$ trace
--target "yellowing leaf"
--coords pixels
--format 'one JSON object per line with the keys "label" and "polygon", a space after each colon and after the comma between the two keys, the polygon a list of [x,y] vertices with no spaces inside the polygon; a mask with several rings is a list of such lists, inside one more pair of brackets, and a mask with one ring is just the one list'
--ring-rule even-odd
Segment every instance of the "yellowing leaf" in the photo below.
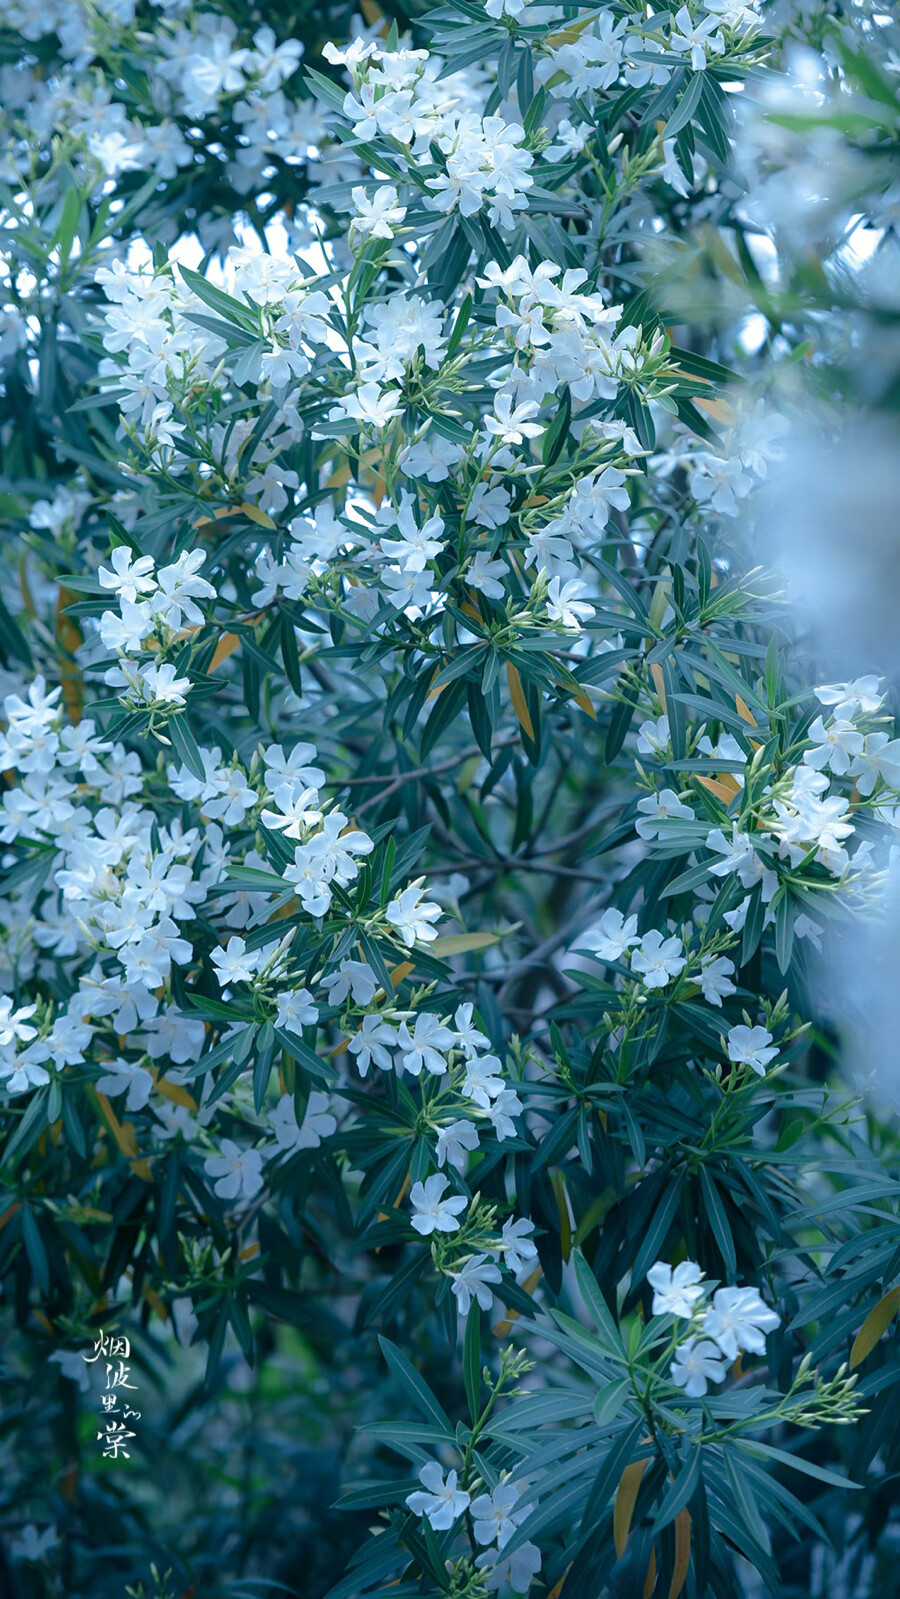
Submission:
{"label": "yellowing leaf", "polygon": [[520,724],[527,736],[533,741],[535,736],[519,672],[513,664],[507,661],[507,676],[512,704]]}
{"label": "yellowing leaf", "polygon": [[257,525],[269,529],[275,529],[277,525],[268,513],[246,501],[241,501],[239,509],[248,519]]}
{"label": "yellowing leaf", "polygon": [[137,1156],[137,1147],[133,1124],[129,1123],[120,1124],[106,1095],[95,1089],[95,1096],[103,1117],[121,1152],[127,1156],[132,1157]]}
{"label": "yellowing leaf", "polygon": [[649,610],[649,619],[654,627],[660,627],[668,604],[669,592],[669,581],[665,577],[659,579],[655,587]]}
{"label": "yellowing leaf", "polygon": [[391,980],[392,987],[396,989],[399,985],[414,969],[414,962],[409,961],[405,961],[390,971],[389,975]]}
{"label": "yellowing leaf", "polygon": [[342,487],[351,479],[351,472],[349,464],[344,463],[334,471],[327,481],[326,488],[337,488]]}
{"label": "yellowing leaf", "polygon": [[212,509],[211,514],[202,516],[198,520],[193,523],[194,528],[198,530],[213,526],[215,521],[230,517],[233,513],[233,508],[227,505]]}
{"label": "yellowing leaf", "polygon": [[143,1292],[143,1297],[151,1307],[158,1318],[165,1323],[168,1319],[168,1308],[165,1303],[157,1293],[150,1286],[145,1286]]}
{"label": "yellowing leaf", "polygon": [[551,1173],[551,1183],[556,1198],[560,1222],[560,1243],[563,1260],[567,1262],[570,1258],[572,1236],[571,1221],[564,1177],[561,1171],[557,1168]]}
{"label": "yellowing leaf", "polygon": [[688,1510],[684,1507],[675,1519],[675,1558],[668,1599],[677,1599],[683,1589],[689,1568],[691,1537],[691,1518]]}
{"label": "yellowing leaf", "polygon": [[186,1089],[179,1084],[173,1082],[163,1075],[156,1075],[155,1086],[161,1096],[173,1103],[183,1106],[192,1111],[197,1110],[197,1103]]}
{"label": "yellowing leaf", "polygon": [[637,1497],[644,1472],[649,1462],[649,1456],[631,1463],[625,1467],[617,1490],[613,1518],[614,1541],[617,1557],[621,1559],[626,1546]]}
{"label": "yellowing leaf", "polygon": [[657,1568],[655,1546],[651,1551],[642,1595],[642,1599],[650,1599],[654,1589],[656,1581]]}
{"label": "yellowing leaf", "polygon": [[[710,399],[694,396],[694,404],[716,420],[728,426],[732,425],[735,419],[735,415],[733,409],[729,403],[723,399]],[[692,381],[700,381],[695,374],[692,374]]]}
{"label": "yellowing leaf", "polygon": [[546,47],[557,48],[562,45],[576,42],[584,31],[595,19],[591,14],[587,17],[559,32],[548,36],[543,42]]}
{"label": "yellowing leaf", "polygon": [[751,726],[755,727],[758,725],[752,713],[740,694],[735,694],[735,701],[736,708],[740,717]]}
{"label": "yellowing leaf", "polygon": [[434,940],[429,947],[431,952],[445,957],[480,950],[491,946],[499,942],[499,935],[488,933],[465,933],[463,934],[441,936]]}
{"label": "yellowing leaf", "polygon": [[597,716],[595,708],[587,693],[582,693],[574,697],[575,703],[596,722]]}
{"label": "yellowing leaf", "polygon": [[471,786],[482,762],[482,757],[480,753],[462,763],[456,782],[456,792],[460,795],[465,794]]}
{"label": "yellowing leaf", "polygon": [[27,559],[27,552],[21,556],[18,569],[19,587],[23,602],[25,613],[31,620],[37,615],[29,584],[26,565]]}
{"label": "yellowing leaf", "polygon": [[661,667],[658,663],[653,663],[650,667],[650,672],[658,698],[664,715],[667,711],[667,703],[664,678]]}
{"label": "yellowing leaf", "polygon": [[[404,1199],[410,1185],[411,1179],[411,1169],[408,1169],[400,1189],[394,1201],[394,1209],[398,1208]],[[378,1222],[383,1222],[389,1219],[388,1213],[384,1212],[378,1212]],[[377,1246],[375,1252],[380,1253],[382,1246]]]}
{"label": "yellowing leaf", "polygon": [[214,671],[240,647],[240,637],[232,632],[225,632],[220,637],[211,660],[209,670]]}
{"label": "yellowing leaf", "polygon": [[897,1286],[884,1295],[868,1315],[854,1341],[850,1355],[850,1367],[856,1367],[867,1357],[887,1329],[900,1308],[900,1286]]}
{"label": "yellowing leaf", "polygon": [[739,785],[736,781],[733,774],[725,773],[716,778],[712,778],[702,774],[697,774],[697,781],[727,805],[738,791]]}
{"label": "yellowing leaf", "polygon": [[299,908],[299,902],[294,896],[270,914],[273,921],[287,918],[295,914]]}
{"label": "yellowing leaf", "polygon": [[74,619],[67,614],[67,607],[75,602],[76,594],[61,585],[58,595],[56,621],[56,639],[59,646],[59,667],[63,701],[70,721],[76,725],[81,719],[83,701],[81,672],[72,657],[83,641],[82,633]]}
{"label": "yellowing leaf", "polygon": [[138,1156],[137,1143],[133,1124],[129,1122],[119,1123],[106,1095],[94,1089],[93,1096],[101,1112],[102,1116],[122,1154],[129,1158],[132,1171],[143,1180],[148,1182],[152,1181],[152,1175],[148,1161]]}

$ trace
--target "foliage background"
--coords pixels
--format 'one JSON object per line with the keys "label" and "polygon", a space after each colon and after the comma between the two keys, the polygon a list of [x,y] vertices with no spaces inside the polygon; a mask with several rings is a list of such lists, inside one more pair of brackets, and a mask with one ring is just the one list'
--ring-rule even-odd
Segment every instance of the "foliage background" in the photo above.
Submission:
{"label": "foliage background", "polygon": [[[699,1141],[716,1098],[685,1069],[697,1048],[716,1050],[716,1028],[678,1018],[639,1054],[623,1110],[604,1050],[618,999],[587,961],[564,957],[611,899],[656,898],[690,863],[694,837],[648,855],[634,842],[636,723],[676,704],[671,654],[646,655],[673,634],[674,571],[701,606],[677,640],[688,654],[725,641],[750,706],[760,696],[796,760],[813,717],[808,685],[830,675],[830,639],[804,637],[771,597],[775,586],[740,576],[756,561],[755,515],[731,518],[691,486],[691,459],[668,433],[674,413],[717,451],[742,378],[758,405],[831,439],[847,416],[893,427],[897,397],[896,294],[885,288],[896,260],[896,39],[868,8],[774,6],[730,70],[770,111],[734,121],[722,89],[700,104],[701,72],[680,79],[681,128],[667,105],[640,121],[622,84],[584,95],[581,110],[648,164],[632,182],[604,156],[616,192],[596,254],[634,326],[671,330],[682,361],[673,404],[632,395],[617,414],[658,457],[625,515],[614,511],[592,597],[643,650],[640,673],[581,707],[558,675],[540,680],[541,644],[516,659],[524,689],[501,683],[490,761],[477,707],[480,674],[454,676],[439,719],[422,710],[434,667],[454,658],[445,636],[412,703],[391,648],[364,650],[340,624],[301,635],[302,678],[283,636],[238,625],[240,668],[223,691],[234,744],[246,758],[286,678],[299,692],[281,719],[312,743],[346,809],[386,846],[418,837],[414,869],[459,895],[455,933],[503,937],[448,959],[442,991],[474,1002],[494,1047],[508,1059],[529,1112],[512,1146],[487,1157],[480,1191],[535,1221],[544,1280],[537,1302],[583,1317],[571,1263],[578,1246],[612,1307],[629,1272],[622,1320],[649,1303],[640,1279],[653,1260],[687,1253],[715,1277],[759,1283],[782,1315],[768,1352],[769,1381],[784,1395],[806,1350],[830,1377],[898,1278],[896,1126],[877,1098],[856,1105],[841,1067],[840,1020],[810,992],[810,949],[780,923],[743,940],[741,990],[781,1010],[788,1075],[749,1087],[718,1139]],[[0,1577],[10,1595],[237,1594],[287,1590],[315,1599],[337,1585],[376,1521],[373,1506],[334,1508],[344,1491],[399,1472],[385,1429],[418,1419],[408,1380],[386,1366],[379,1333],[403,1348],[451,1420],[466,1416],[467,1392],[453,1299],[406,1271],[416,1242],[405,1221],[379,1223],[416,1151],[408,1128],[400,1169],[352,1133],[344,1159],[315,1151],[254,1217],[260,1264],[247,1291],[235,1254],[250,1238],[231,1214],[218,1215],[213,1259],[205,1203],[178,1193],[175,1231],[162,1155],[144,1184],[74,1073],[85,1152],[53,1115],[23,1139],[24,1100],[3,1109],[3,1452]],[[104,184],[85,128],[41,125],[22,80],[70,73],[77,95],[153,124],[152,33],[181,22],[181,8],[61,6],[59,18],[4,0],[1,38],[10,157],[6,173],[2,504],[6,575],[0,619],[10,690],[33,662],[74,693],[94,550],[132,531],[119,516],[133,488],[109,403],[96,403],[104,297],[94,275],[109,248],[143,238],[159,266],[187,235],[201,242],[181,257],[221,281],[221,250],[276,221],[283,241],[312,198],[339,255],[350,201],[339,186],[380,163],[365,149],[321,184],[345,83],[322,45],[395,25],[418,46],[467,51],[478,7],[383,8],[217,5],[246,42],[262,23],[304,44],[303,67],[289,82],[326,158],[283,159],[276,138],[240,167],[234,93],[174,114],[192,154],[167,177],[135,160]],[[779,1421],[774,1442],[861,1487],[791,1473],[792,1503],[751,1487],[744,1558],[712,1560],[713,1593],[889,1596],[896,1592],[897,1340],[887,1316],[860,1383],[867,1414],[799,1437]],[[143,1413],[130,1463],[102,1461],[95,1443],[96,1401],[50,1355],[77,1348],[111,1318],[133,1338]],[[615,1560],[611,1481],[591,1545],[595,1591],[634,1595],[645,1581],[653,1504],[639,1505],[627,1558]],[[205,508],[202,491],[149,470],[141,527],[160,555]],[[445,242],[437,284],[454,304],[495,252],[496,235],[458,225]],[[580,221],[559,171],[556,202],[534,205],[534,249],[579,264]],[[564,20],[533,8],[501,57],[506,20],[471,46],[507,91],[531,40]],[[234,555],[216,582],[247,600],[243,552],[270,511],[243,492],[230,503]],[[683,194],[660,180],[654,123],[667,118],[683,166],[699,153],[711,174]],[[707,711],[686,701],[686,722],[743,735],[733,684],[706,681]],[[545,1322],[522,1337],[552,1388],[573,1378]],[[554,1595],[577,1548],[576,1513],[547,1537]],[[34,508],[68,485],[87,500],[78,517],[43,525]],[[528,1317],[533,1296],[508,1284],[502,1303],[517,1313],[496,1339],[481,1317],[486,1357]],[[28,1526],[56,1529],[40,1559],[21,1543]],[[820,102],[800,92],[812,60],[830,85]],[[338,1174],[371,1171],[368,1221],[359,1222],[359,1184]],[[314,481],[308,432],[291,457],[304,484]],[[557,635],[544,654],[574,669],[580,658]],[[19,937],[14,878],[8,886],[7,944]],[[846,239],[874,254],[882,275],[861,270]],[[525,67],[517,81],[523,117],[536,90]],[[441,1592],[426,1572],[395,1593]],[[595,212],[603,191],[590,173],[577,175]],[[322,74],[332,134],[306,68]],[[690,916],[695,883],[687,884],[676,919]],[[147,730],[124,732],[146,759]],[[787,1011],[812,1023],[793,1037]],[[190,735],[205,743],[202,707]]]}

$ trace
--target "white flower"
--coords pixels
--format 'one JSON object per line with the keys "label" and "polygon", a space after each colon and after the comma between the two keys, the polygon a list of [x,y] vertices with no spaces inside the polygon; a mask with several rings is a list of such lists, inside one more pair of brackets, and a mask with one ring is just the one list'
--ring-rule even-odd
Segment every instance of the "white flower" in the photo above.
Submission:
{"label": "white flower", "polygon": [[473,1297],[483,1310],[490,1310],[493,1298],[492,1285],[502,1282],[502,1275],[497,1266],[490,1262],[485,1254],[477,1254],[467,1261],[456,1271],[452,1273],[452,1291],[457,1300],[457,1307],[460,1315],[467,1317]]}
{"label": "white flower", "polygon": [[453,1233],[460,1227],[459,1213],[466,1208],[468,1202],[465,1196],[453,1194],[447,1199],[442,1197],[449,1186],[447,1179],[436,1173],[424,1182],[419,1182],[412,1186],[410,1199],[415,1213],[410,1224],[421,1236],[430,1236],[433,1232]]}
{"label": "white flower", "polygon": [[274,91],[295,72],[303,53],[303,45],[299,40],[290,38],[278,45],[275,33],[271,27],[266,26],[257,29],[253,36],[254,48],[246,53],[244,70],[258,76],[260,89]]}
{"label": "white flower", "polygon": [[864,746],[864,737],[856,729],[851,721],[836,718],[826,728],[823,717],[819,715],[810,726],[808,736],[815,748],[808,748],[802,757],[805,764],[821,771],[827,767],[836,775],[845,775],[850,769],[855,758],[861,754]]}
{"label": "white flower", "polygon": [[37,1028],[30,1025],[30,1018],[36,1013],[37,1005],[20,1007],[13,1011],[11,999],[7,994],[0,998],[0,1049],[5,1049],[16,1041],[27,1042],[37,1037]]}
{"label": "white flower", "polygon": [[145,601],[134,603],[123,597],[118,612],[106,611],[101,615],[97,628],[102,643],[107,650],[128,653],[139,653],[147,636],[153,631],[154,621],[150,604]]}
{"label": "white flower", "polygon": [[527,1219],[509,1217],[503,1226],[499,1248],[503,1253],[506,1266],[515,1275],[537,1258],[537,1249],[531,1237],[534,1231],[534,1223]]}
{"label": "white flower", "polygon": [[205,1172],[211,1179],[215,1179],[214,1190],[217,1196],[223,1199],[234,1199],[240,1196],[249,1201],[262,1189],[262,1154],[254,1149],[241,1150],[231,1139],[223,1139],[219,1154],[208,1156],[204,1166]]}
{"label": "white flower", "polygon": [[466,580],[471,586],[489,598],[502,599],[505,591],[504,580],[508,575],[508,568],[502,559],[492,559],[485,551],[479,551],[474,556],[466,572]]}
{"label": "white flower", "polygon": [[393,1062],[390,1051],[398,1042],[397,1031],[376,1014],[364,1016],[360,1031],[348,1042],[348,1051],[355,1059],[360,1076],[365,1078],[372,1063],[383,1070],[391,1069]]}
{"label": "white flower", "polygon": [[652,929],[644,935],[639,948],[633,951],[631,957],[632,970],[641,975],[645,987],[652,989],[666,987],[670,980],[682,971],[686,963],[681,940],[675,937],[664,938],[660,930]]}
{"label": "white flower", "polygon": [[864,796],[870,796],[880,778],[891,788],[900,788],[900,739],[891,739],[886,732],[874,732],[866,736],[862,752],[857,755],[850,770],[859,793]]}
{"label": "white flower", "polygon": [[436,1143],[436,1159],[439,1166],[448,1164],[461,1172],[465,1167],[467,1153],[479,1148],[479,1140],[477,1128],[471,1121],[460,1119],[439,1130]]}
{"label": "white flower", "polygon": [[873,714],[881,708],[884,696],[879,690],[880,679],[875,673],[850,681],[818,686],[814,691],[821,704],[833,707],[835,718],[852,720],[861,714]]}
{"label": "white flower", "polygon": [[186,703],[186,697],[190,689],[190,679],[177,677],[175,665],[168,663],[159,666],[149,665],[142,667],[139,674],[139,683],[135,685],[135,692],[139,703],[155,705],[174,705],[182,708]]}
{"label": "white flower", "polygon": [[732,961],[724,957],[705,957],[698,978],[704,998],[717,1008],[721,1008],[723,998],[731,995],[737,990],[731,979],[735,969]]}
{"label": "white flower", "polygon": [[243,982],[251,982],[258,971],[263,957],[263,951],[247,951],[244,939],[236,934],[229,939],[227,946],[218,948],[213,951],[211,957],[220,986],[224,987],[230,983]]}
{"label": "white flower", "polygon": [[582,623],[594,615],[594,607],[577,597],[586,591],[586,585],[582,582],[573,580],[563,583],[559,576],[554,576],[548,585],[547,604],[548,617],[569,630],[581,631]]}
{"label": "white flower", "polygon": [[56,1526],[50,1523],[40,1531],[35,1523],[29,1523],[22,1527],[21,1535],[10,1542],[10,1554],[14,1563],[22,1562],[37,1563],[46,1555],[56,1548],[60,1541]]}
{"label": "white flower", "polygon": [[704,1321],[704,1333],[715,1341],[724,1355],[731,1360],[736,1359],[740,1351],[763,1355],[765,1348],[765,1334],[780,1326],[781,1317],[765,1303],[754,1288],[722,1287],[715,1292],[711,1307]]}
{"label": "white flower", "polygon": [[367,196],[365,189],[359,186],[353,188],[352,197],[357,213],[350,221],[351,234],[356,233],[363,237],[391,239],[395,228],[401,225],[406,215],[406,208],[398,203],[398,192],[392,185],[382,185],[377,188],[371,196]]}
{"label": "white flower", "polygon": [[512,1599],[529,1591],[533,1577],[540,1571],[542,1558],[539,1549],[532,1542],[524,1542],[508,1554],[492,1548],[486,1549],[476,1557],[475,1566],[484,1573],[484,1584],[487,1592],[496,1593],[503,1599]]}
{"label": "white flower", "polygon": [[523,444],[526,438],[538,437],[543,431],[543,426],[531,420],[538,414],[540,407],[536,401],[524,401],[515,407],[513,394],[502,390],[496,397],[493,415],[487,415],[484,419],[485,436],[488,444],[492,438],[499,439],[504,445]]}
{"label": "white flower", "polygon": [[703,70],[707,63],[707,54],[721,54],[725,47],[722,35],[717,29],[719,18],[715,16],[705,18],[699,22],[693,22],[687,5],[682,5],[676,14],[670,34],[669,46],[673,52],[690,53],[691,65],[695,72]]}
{"label": "white flower", "polygon": [[447,1531],[469,1506],[470,1495],[457,1487],[458,1473],[454,1470],[449,1471],[445,1480],[443,1471],[437,1462],[429,1462],[419,1471],[419,1480],[426,1492],[416,1491],[407,1497],[406,1504],[414,1514],[420,1517],[426,1517],[435,1531]]}
{"label": "white flower", "polygon": [[647,1279],[654,1291],[651,1310],[654,1316],[669,1314],[689,1320],[697,1303],[703,1296],[705,1291],[702,1282],[704,1274],[697,1263],[689,1261],[681,1262],[673,1268],[668,1263],[657,1261],[647,1273]]}
{"label": "white flower", "polygon": [[405,571],[424,572],[428,562],[435,559],[445,548],[443,536],[446,525],[440,516],[429,517],[420,528],[414,517],[409,496],[403,495],[404,502],[396,513],[392,507],[387,511],[383,525],[396,528],[400,535],[400,539],[388,539],[383,532],[380,538],[380,545],[383,555],[393,562],[399,563]]}
{"label": "white flower", "polygon": [[26,1092],[31,1088],[43,1086],[51,1080],[43,1064],[50,1056],[49,1048],[42,1042],[36,1041],[27,1047],[23,1053],[14,1059],[0,1057],[0,1080],[8,1093],[14,1095]]}
{"label": "white flower", "polygon": [[674,137],[662,140],[662,147],[664,163],[660,173],[661,179],[683,197],[688,197],[691,191],[690,186],[678,160],[676,141]]}
{"label": "white flower", "polygon": [[437,938],[437,931],[430,925],[442,915],[441,906],[431,902],[420,903],[424,879],[420,878],[407,887],[400,895],[389,903],[386,910],[386,919],[397,931],[407,948],[413,948],[416,942],[430,942]]}
{"label": "white flower", "polygon": [[534,1505],[528,1504],[518,1507],[521,1495],[520,1487],[512,1482],[501,1482],[492,1494],[482,1494],[472,1501],[471,1508],[474,1535],[477,1542],[483,1545],[495,1543],[502,1550],[517,1528],[532,1511]]}
{"label": "white flower", "polygon": [[419,1077],[423,1069],[436,1076],[442,1075],[447,1069],[446,1053],[455,1044],[455,1036],[450,1029],[442,1025],[433,1013],[423,1011],[417,1015],[413,1032],[411,1035],[405,1021],[398,1030],[398,1041],[401,1054],[399,1067],[415,1077]]}
{"label": "white flower", "polygon": [[81,1392],[89,1392],[91,1387],[89,1364],[85,1362],[84,1356],[78,1351],[61,1349],[49,1356],[49,1362],[58,1364],[62,1376],[71,1381],[75,1382]]}
{"label": "white flower", "polygon": [[280,744],[271,744],[264,752],[264,776],[267,789],[274,795],[281,787],[287,786],[294,790],[317,789],[325,783],[325,773],[320,769],[308,763],[315,758],[315,749],[310,743],[296,743],[287,755]]}
{"label": "white flower", "polygon": [[514,1091],[504,1087],[491,1102],[488,1108],[488,1114],[499,1142],[515,1136],[515,1128],[513,1118],[521,1114],[524,1107],[518,1096]]}
{"label": "white flower", "polygon": [[598,959],[611,962],[620,960],[627,951],[641,941],[637,931],[638,921],[637,914],[626,919],[621,911],[612,907],[605,911],[598,924],[579,937],[576,948],[590,950]]}
{"label": "white flower", "polygon": [[154,1085],[152,1074],[138,1063],[120,1059],[110,1063],[110,1070],[96,1080],[95,1087],[100,1093],[114,1097],[127,1092],[126,1109],[136,1111],[146,1105]]}
{"label": "white flower", "polygon": [[726,460],[704,452],[694,458],[694,467],[689,476],[690,490],[699,505],[709,504],[716,511],[723,515],[737,517],[739,508],[738,502],[750,492],[753,480],[743,469],[738,457]]}
{"label": "white flower", "polygon": [[296,1032],[298,1028],[312,1025],[318,1020],[318,1009],[307,989],[286,992],[279,995],[277,1001],[276,1027]]}
{"label": "white flower", "polygon": [[637,742],[637,749],[640,754],[659,756],[667,754],[670,741],[670,730],[668,717],[664,715],[654,721],[649,719],[640,725]]}
{"label": "white flower", "polygon": [[740,830],[737,822],[733,822],[731,840],[727,838],[721,829],[712,829],[706,839],[706,848],[723,858],[710,864],[710,873],[715,876],[724,876],[733,872],[737,874],[743,887],[749,888],[762,878],[764,865],[755,852],[753,842],[749,834]]}
{"label": "white flower", "polygon": [[322,979],[322,985],[327,991],[329,1004],[333,1006],[341,1006],[350,994],[355,1005],[366,1006],[371,1002],[379,986],[378,981],[366,962],[342,960],[337,971],[329,974]]}
{"label": "white flower", "polygon": [[505,1089],[504,1079],[499,1075],[500,1061],[496,1056],[488,1056],[470,1059],[466,1064],[466,1075],[463,1085],[462,1092],[484,1110],[489,1110],[492,1100],[498,1097]]}
{"label": "white flower", "polygon": [[727,1036],[727,1052],[730,1062],[741,1065],[748,1065],[760,1076],[764,1076],[766,1067],[778,1054],[778,1047],[771,1047],[773,1035],[760,1025],[751,1027],[741,1024],[731,1028]]}
{"label": "white flower", "polygon": [[298,1124],[293,1096],[288,1094],[281,1097],[271,1117],[271,1123],[278,1149],[292,1152],[302,1149],[313,1149],[319,1147],[322,1139],[330,1136],[335,1132],[337,1125],[336,1119],[329,1109],[330,1101],[327,1095],[318,1091],[311,1091],[302,1123]]}
{"label": "white flower", "polygon": [[665,788],[657,794],[650,795],[638,801],[637,808],[643,815],[635,824],[638,835],[646,839],[662,838],[666,831],[664,824],[670,818],[689,820],[694,820],[694,812],[690,807],[679,800],[677,794],[670,788]]}
{"label": "white flower", "polygon": [[381,431],[402,409],[397,391],[392,389],[382,392],[377,383],[363,383],[356,391],[344,395],[329,414],[330,418],[339,420],[345,418],[353,419],[375,431]]}
{"label": "white flower", "polygon": [[194,601],[198,598],[215,598],[214,586],[198,574],[206,559],[205,551],[184,551],[177,561],[158,570],[157,575],[158,588],[154,592],[150,601],[155,615],[161,618],[171,629],[179,629],[185,622],[200,626],[204,615]]}
{"label": "white flower", "polygon": [[132,603],[136,602],[139,593],[151,593],[156,587],[156,580],[153,575],[155,562],[152,556],[134,556],[127,546],[121,545],[112,550],[109,568],[100,565],[97,574],[101,587],[115,591],[120,598]]}
{"label": "white flower", "polygon": [[726,1374],[724,1361],[716,1344],[706,1338],[690,1338],[676,1350],[670,1370],[671,1381],[683,1389],[688,1397],[697,1398],[706,1395],[710,1383],[722,1382]]}
{"label": "white flower", "polygon": [[[466,1002],[459,1005],[454,1016],[454,1029],[457,1048],[461,1049],[468,1060],[474,1057],[479,1049],[489,1047],[489,1038],[474,1025],[473,1018],[474,1006],[472,1002]],[[461,880],[468,887],[467,880]]]}

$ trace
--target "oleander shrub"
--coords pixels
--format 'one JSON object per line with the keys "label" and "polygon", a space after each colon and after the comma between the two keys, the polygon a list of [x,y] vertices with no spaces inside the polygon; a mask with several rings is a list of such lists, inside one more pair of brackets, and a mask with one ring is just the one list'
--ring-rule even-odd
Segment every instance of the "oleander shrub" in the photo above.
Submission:
{"label": "oleander shrub", "polygon": [[[899,30],[871,1],[546,4],[541,0],[334,0],[0,0],[0,538],[0,866],[0,1233],[2,1437],[0,1588],[13,1599],[210,1599],[285,1591],[311,1599],[622,1599],[897,1594],[900,1247],[897,1133],[883,1088],[849,1072],[839,953],[889,934],[900,772],[891,651],[876,628],[851,670],[818,616],[797,613],[779,575],[791,470],[812,439],[842,484],[860,470],[845,428],[897,442]],[[884,604],[851,513],[840,534],[875,608]],[[793,595],[821,577],[814,512]]]}

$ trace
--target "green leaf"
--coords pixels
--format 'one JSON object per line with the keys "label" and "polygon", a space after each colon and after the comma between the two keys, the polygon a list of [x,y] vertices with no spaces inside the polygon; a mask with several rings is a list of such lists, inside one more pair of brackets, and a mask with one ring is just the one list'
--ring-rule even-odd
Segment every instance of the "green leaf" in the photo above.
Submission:
{"label": "green leaf", "polygon": [[553,420],[544,435],[542,443],[542,462],[545,467],[552,466],[559,456],[564,446],[571,418],[571,394],[568,384],[564,384],[560,402]]}
{"label": "green leaf", "polygon": [[182,763],[194,777],[205,781],[206,773],[200,752],[185,715],[179,713],[170,717],[166,725],[166,730],[176,754]]}
{"label": "green leaf", "polygon": [[677,1517],[680,1512],[689,1504],[696,1490],[700,1476],[702,1456],[701,1447],[688,1441],[685,1446],[686,1457],[681,1470],[668,1490],[655,1517],[651,1531],[651,1536],[656,1536]]}
{"label": "green leaf", "polygon": [[624,1356],[624,1348],[617,1324],[604,1298],[594,1275],[580,1251],[573,1253],[574,1275],[582,1298],[600,1337],[600,1342],[609,1353]]}
{"label": "green leaf", "polygon": [[735,1281],[737,1274],[737,1261],[733,1237],[724,1206],[716,1186],[705,1165],[700,1166],[700,1184],[708,1217],[725,1266],[727,1278],[731,1282]]}
{"label": "green leaf", "polygon": [[420,1375],[412,1366],[401,1350],[384,1336],[379,1335],[379,1344],[389,1368],[416,1408],[451,1440],[454,1436],[454,1430],[446,1414]]}
{"label": "green leaf", "polygon": [[474,1426],[481,1413],[481,1314],[479,1306],[473,1302],[467,1315],[464,1342],[463,1361],[464,1382],[471,1420]]}
{"label": "green leaf", "polygon": [[661,137],[665,139],[673,137],[678,131],[689,123],[699,103],[703,87],[704,72],[695,72],[689,80],[685,91],[681,96],[674,111],[666,124]]}

